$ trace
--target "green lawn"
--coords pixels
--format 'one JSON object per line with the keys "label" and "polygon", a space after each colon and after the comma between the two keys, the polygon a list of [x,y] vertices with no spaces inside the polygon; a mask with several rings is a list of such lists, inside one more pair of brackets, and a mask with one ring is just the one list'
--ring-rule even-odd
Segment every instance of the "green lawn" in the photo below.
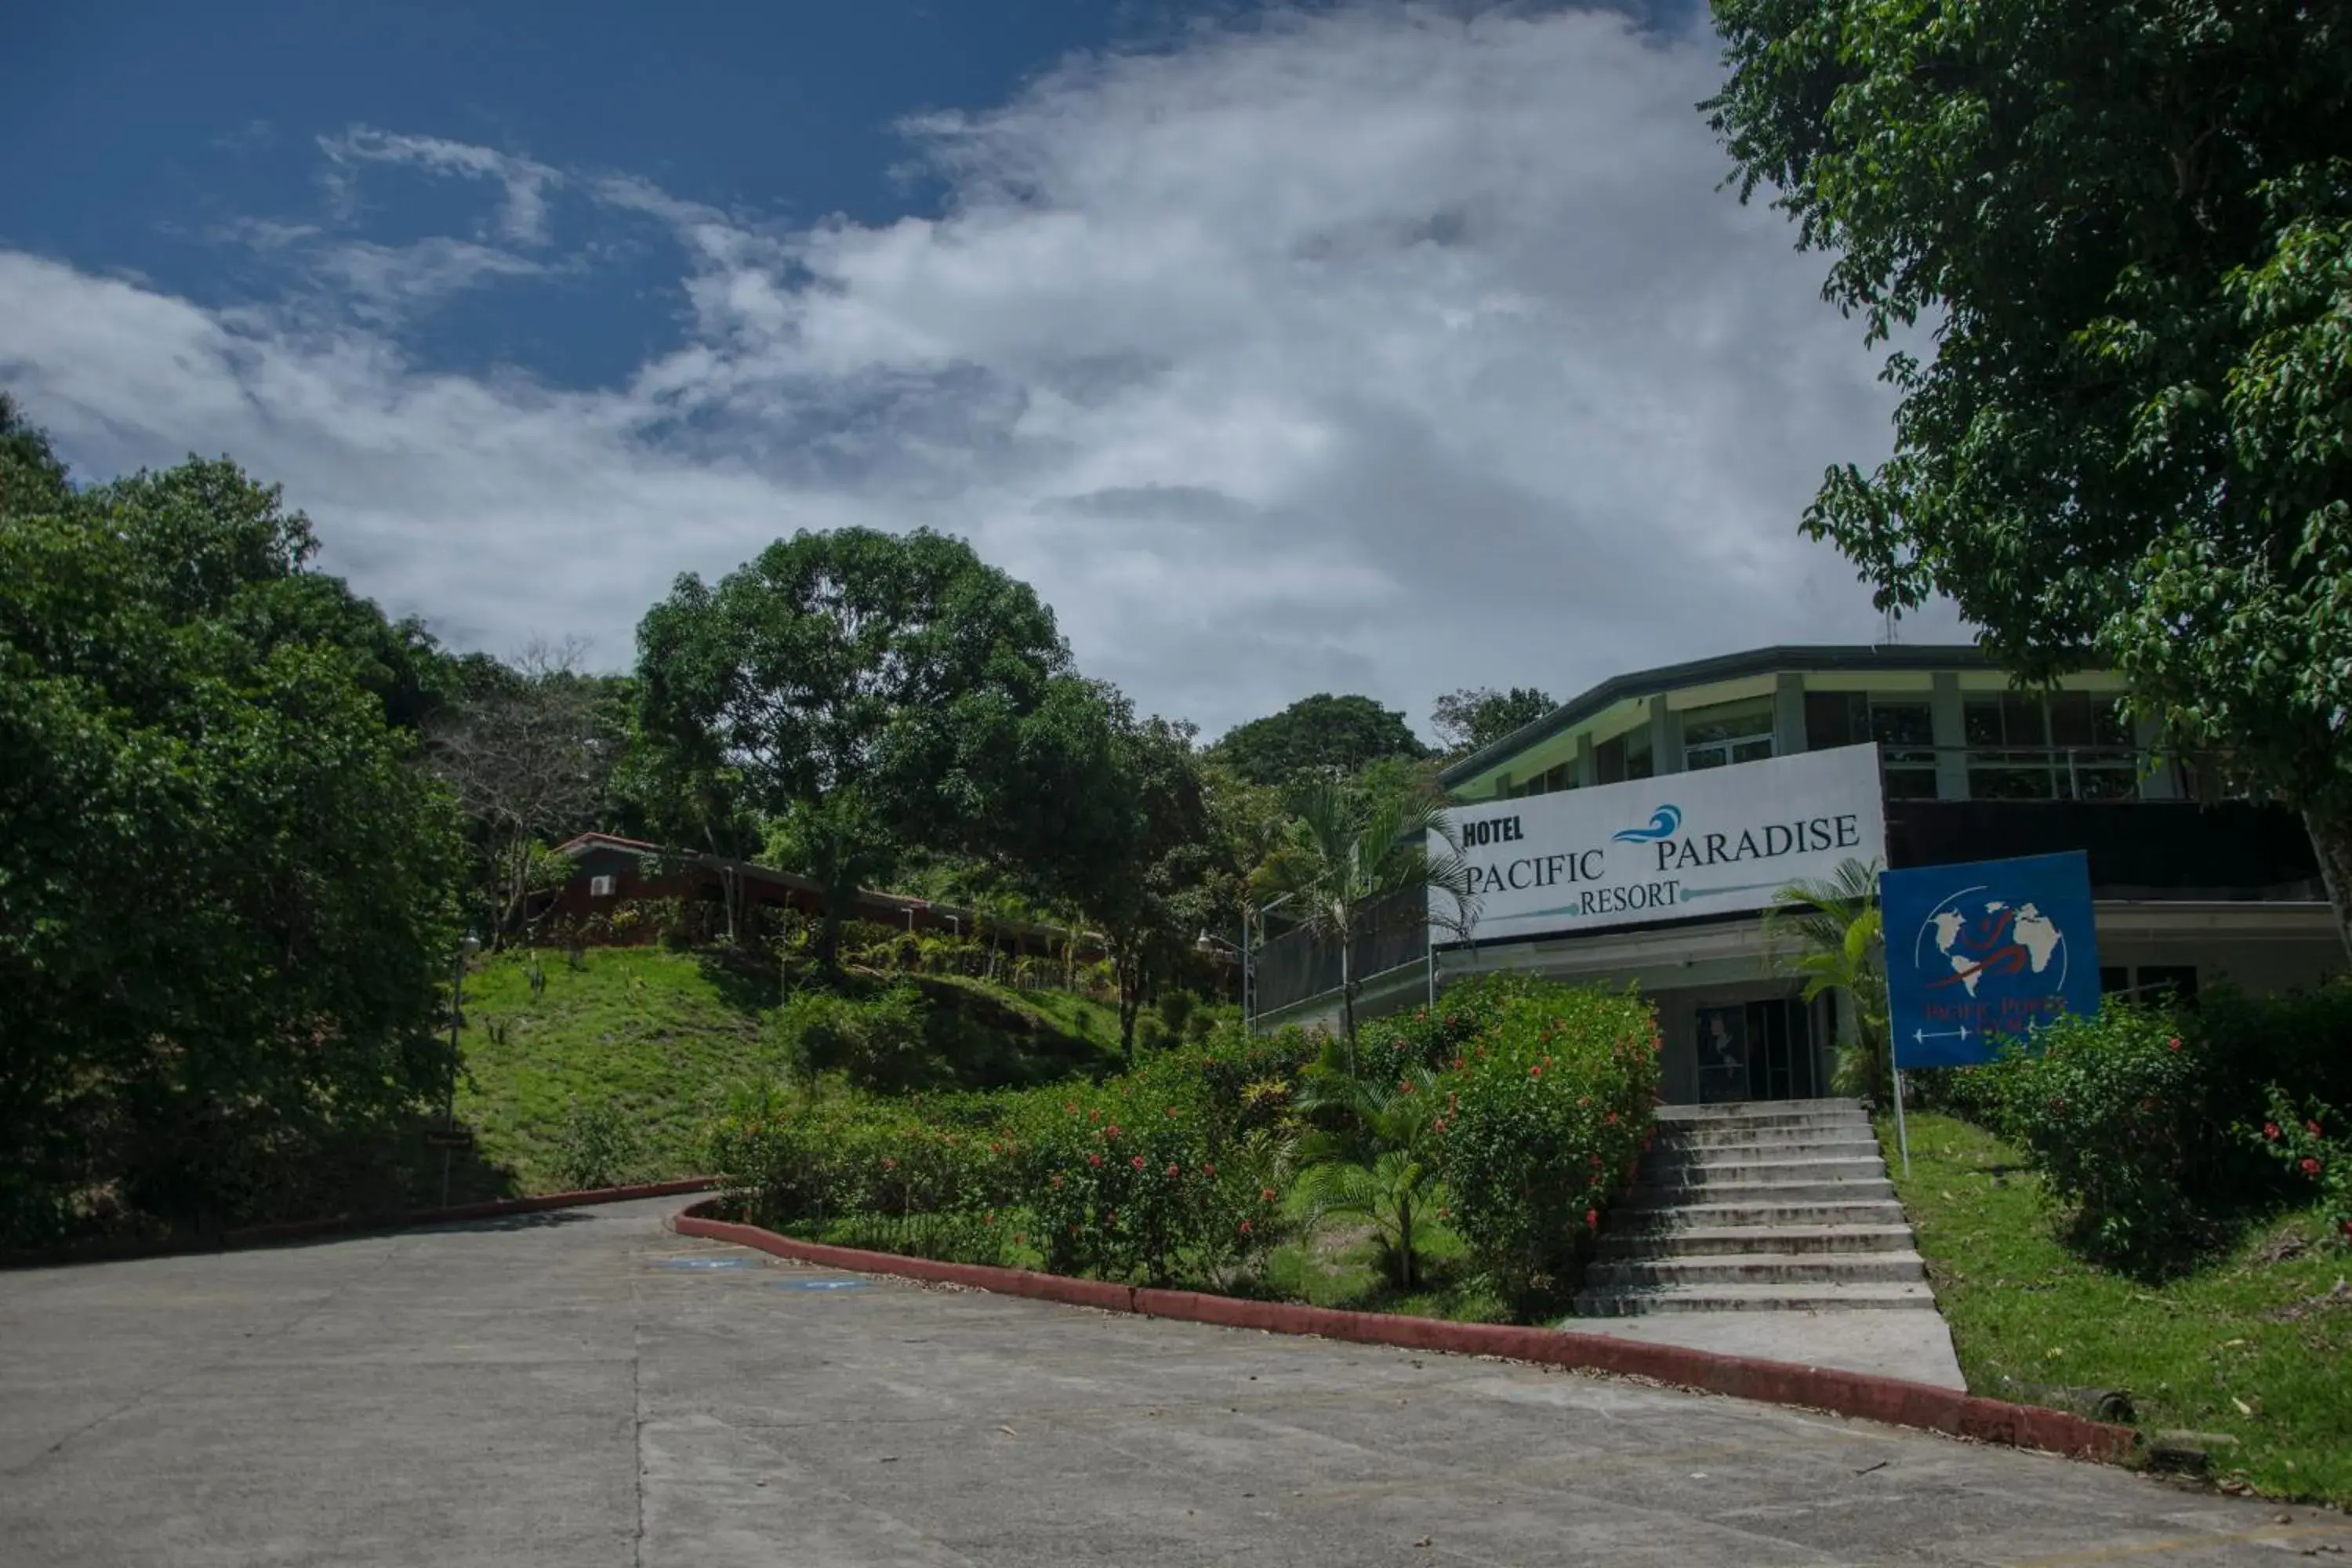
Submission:
{"label": "green lawn", "polygon": [[[733,966],[718,954],[677,952],[656,948],[595,948],[573,970],[559,951],[541,953],[544,992],[533,997],[522,959],[506,954],[484,960],[467,978],[457,1116],[476,1131],[478,1158],[461,1167],[453,1197],[561,1190],[564,1185],[559,1149],[567,1113],[572,1105],[614,1105],[628,1118],[639,1150],[630,1176],[648,1180],[693,1174],[695,1130],[736,1085],[774,1075],[780,1065],[761,1044],[760,1016],[777,1001],[777,979],[768,971]],[[958,997],[960,1009],[986,1028],[992,1060],[1040,1075],[1107,1062],[1117,1040],[1116,1009],[1086,998],[1052,992],[1017,992],[975,980],[922,980],[927,994]]]}
{"label": "green lawn", "polygon": [[2324,1233],[2316,1210],[2288,1214],[2250,1229],[2240,1245],[2160,1285],[2147,1285],[2084,1262],[2058,1244],[2038,1180],[2011,1148],[1974,1125],[1941,1115],[1911,1117],[1912,1175],[1902,1176],[1891,1119],[1882,1119],[1881,1138],[1972,1393],[2038,1403],[2018,1384],[2128,1390],[2143,1432],[2179,1428],[2235,1436],[2241,1446],[2216,1458],[2215,1475],[2274,1496],[2352,1505],[2352,1300],[2323,1300],[2338,1280],[2352,1274],[2352,1259],[2317,1245]]}

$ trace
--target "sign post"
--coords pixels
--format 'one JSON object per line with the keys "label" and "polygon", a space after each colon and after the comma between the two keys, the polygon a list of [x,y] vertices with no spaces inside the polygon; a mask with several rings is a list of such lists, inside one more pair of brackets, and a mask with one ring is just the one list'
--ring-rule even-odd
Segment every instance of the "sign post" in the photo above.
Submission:
{"label": "sign post", "polygon": [[1993,1060],[2003,1040],[2021,1037],[2056,1016],[2096,1014],[2100,1000],[2099,967],[2087,858],[2077,852],[1881,871],[1879,886],[1887,977],[1890,1047],[1898,1134],[1906,1177],[1910,1169],[1901,1075],[1906,1068],[1974,1066]]}

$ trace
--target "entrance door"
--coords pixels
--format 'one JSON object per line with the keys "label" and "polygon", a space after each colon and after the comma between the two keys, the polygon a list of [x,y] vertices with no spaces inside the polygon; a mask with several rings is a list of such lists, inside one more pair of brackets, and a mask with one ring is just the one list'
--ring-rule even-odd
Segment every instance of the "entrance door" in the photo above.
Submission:
{"label": "entrance door", "polygon": [[1794,1000],[1774,999],[1696,1009],[1700,1100],[1702,1103],[1812,1098],[1817,1092],[1806,1010]]}

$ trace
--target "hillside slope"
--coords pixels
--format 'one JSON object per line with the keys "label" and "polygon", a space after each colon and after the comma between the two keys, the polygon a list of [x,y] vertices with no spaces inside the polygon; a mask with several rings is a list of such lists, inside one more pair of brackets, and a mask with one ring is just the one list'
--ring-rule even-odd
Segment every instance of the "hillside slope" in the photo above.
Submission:
{"label": "hillside slope", "polygon": [[[454,1198],[562,1190],[571,1184],[572,1163],[563,1156],[567,1121],[578,1110],[611,1107],[626,1133],[626,1176],[646,1180],[693,1174],[695,1130],[735,1087],[774,1076],[784,1066],[773,1043],[762,1041],[761,1016],[779,1001],[774,972],[735,963],[724,953],[604,947],[585,952],[576,970],[557,952],[539,955],[544,989],[533,995],[526,959],[509,953],[485,960],[467,976],[457,1109],[459,1121],[476,1131],[476,1156],[459,1171]],[[911,977],[932,1006],[954,1008],[982,1048],[974,1067],[1030,1080],[1104,1070],[1116,1061],[1116,1010],[1081,996],[1052,992],[1023,993],[973,980]]]}

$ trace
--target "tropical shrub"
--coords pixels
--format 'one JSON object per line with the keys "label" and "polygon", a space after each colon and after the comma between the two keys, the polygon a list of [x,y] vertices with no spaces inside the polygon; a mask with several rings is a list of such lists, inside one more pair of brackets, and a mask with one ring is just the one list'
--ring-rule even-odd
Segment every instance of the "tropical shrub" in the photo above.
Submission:
{"label": "tropical shrub", "polygon": [[1398,1284],[1409,1290],[1416,1284],[1418,1250],[1445,1203],[1434,1146],[1444,1105],[1436,1074],[1418,1065],[1404,1070],[1394,1081],[1339,1077],[1311,1084],[1307,1110],[1339,1110],[1345,1116],[1338,1129],[1310,1131],[1300,1145],[1300,1169],[1289,1207],[1311,1228],[1335,1214],[1371,1224]]}
{"label": "tropical shrub", "polygon": [[618,1185],[629,1179],[641,1154],[635,1124],[621,1108],[608,1101],[574,1102],[569,1107],[559,1129],[553,1163],[557,1177],[569,1190],[585,1190]]}
{"label": "tropical shrub", "polygon": [[2256,1146],[2319,1194],[2329,1232],[2338,1248],[2352,1249],[2352,1137],[2347,1137],[2346,1116],[2312,1099],[2300,1104],[2284,1090],[2273,1085],[2269,1091],[2267,1119],[2253,1138]]}
{"label": "tropical shrub", "polygon": [[1659,1037],[1653,1008],[1635,993],[1517,981],[1509,983],[1474,982],[1444,998],[1440,1018],[1488,1020],[1476,1035],[1463,1038],[1437,1081],[1447,1104],[1436,1122],[1440,1167],[1451,1197],[1451,1223],[1507,1297],[1539,1293],[1559,1282],[1614,1191],[1630,1181],[1650,1134],[1659,1079]]}
{"label": "tropical shrub", "polygon": [[2210,1189],[2228,1117],[2217,1116],[2207,1052],[2168,1011],[2111,1003],[2095,1016],[2063,1017],[2008,1046],[1990,1069],[1999,1130],[2025,1149],[2053,1197],[2071,1210],[2078,1241],[2104,1258],[2126,1266],[2154,1266],[2186,1237],[2195,1215],[2191,1192]]}

